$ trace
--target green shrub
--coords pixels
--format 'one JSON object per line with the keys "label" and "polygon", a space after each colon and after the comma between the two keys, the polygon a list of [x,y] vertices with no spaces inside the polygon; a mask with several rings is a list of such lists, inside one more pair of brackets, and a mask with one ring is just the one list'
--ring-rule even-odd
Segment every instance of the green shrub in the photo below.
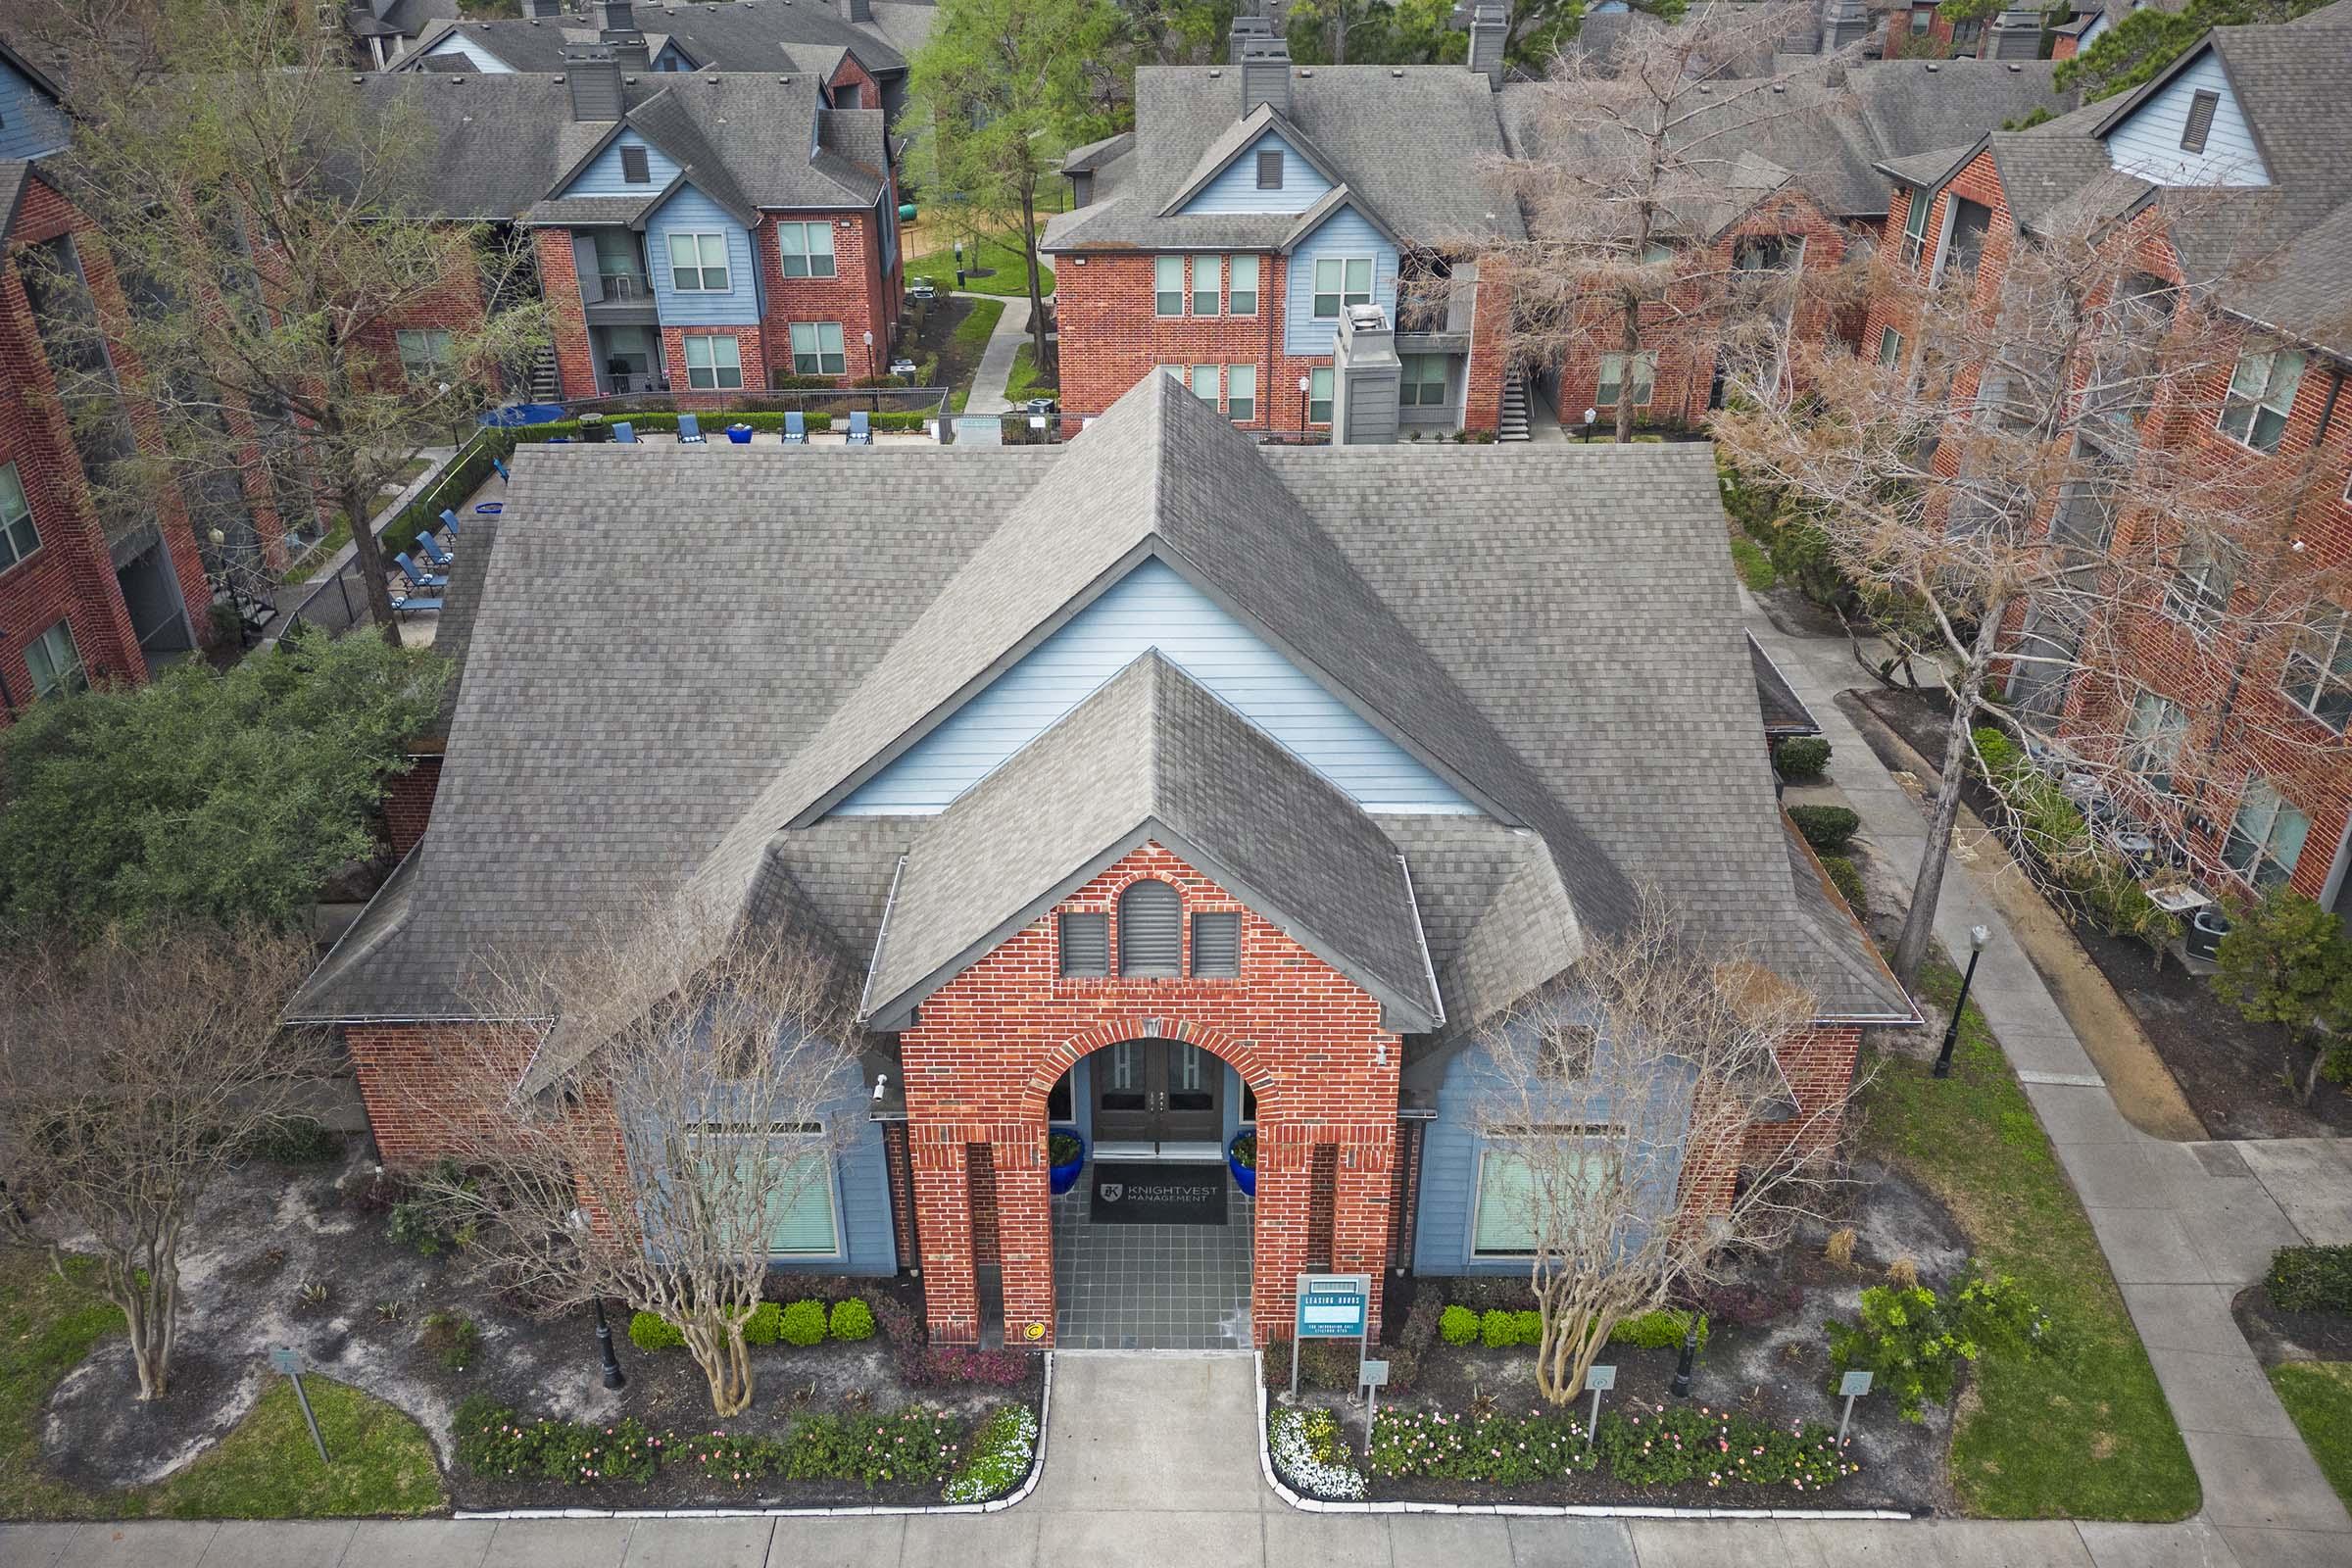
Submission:
{"label": "green shrub", "polygon": [[1440,1321],[1440,1336],[1447,1345],[1460,1346],[1469,1344],[1479,1339],[1482,1326],[1481,1315],[1467,1306],[1449,1305],[1445,1308]]}
{"label": "green shrub", "polygon": [[1837,606],[1853,596],[1851,586],[1838,564],[1829,535],[1813,523],[1799,520],[1783,520],[1770,544],[1771,563],[1778,576],[1792,580],[1807,600],[1823,607]]}
{"label": "green shrub", "polygon": [[2278,1022],[2298,1032],[2317,1022],[2338,1030],[2352,1020],[2352,944],[2338,918],[2307,896],[2279,889],[2237,916],[2220,944],[2212,983],[2216,993],[2253,1022]]}
{"label": "green shrub", "polygon": [[1585,1418],[1575,1411],[1540,1412],[1524,1417],[1494,1412],[1454,1414],[1385,1406],[1379,1412],[1367,1450],[1368,1467],[1376,1475],[1398,1478],[1470,1481],[1509,1487],[1593,1471],[1599,1463],[1598,1451],[1585,1440]]}
{"label": "green shrub", "polygon": [[1799,805],[1788,808],[1788,815],[1808,844],[1823,856],[1842,853],[1859,830],[1860,818],[1851,808],[1835,806]]}
{"label": "green shrub", "polygon": [[536,1477],[577,1487],[612,1480],[646,1482],[654,1477],[660,1448],[650,1432],[634,1418],[623,1418],[606,1427],[548,1420],[524,1424],[513,1409],[479,1394],[461,1402],[453,1418],[453,1445],[460,1465],[477,1476],[495,1479]]}
{"label": "green shrub", "polygon": [[432,1354],[450,1371],[461,1372],[471,1362],[478,1348],[479,1336],[477,1326],[463,1314],[435,1310],[423,1319],[419,1340],[422,1348]]}
{"label": "green shrub", "polygon": [[850,1298],[834,1303],[829,1317],[828,1332],[833,1340],[847,1342],[860,1342],[871,1338],[875,1332],[875,1320],[871,1309],[862,1298]]}
{"label": "green shrub", "polygon": [[[1680,1348],[1692,1321],[1692,1313],[1673,1308],[1660,1308],[1620,1321],[1610,1334],[1610,1342],[1649,1349]],[[1698,1333],[1698,1347],[1703,1349],[1709,1338],[1709,1320],[1703,1312],[1694,1315]]]}
{"label": "green shrub", "polygon": [[1869,1369],[1878,1388],[1893,1393],[1904,1420],[1923,1422],[1925,1403],[1947,1403],[1955,1393],[1961,1365],[1979,1359],[1987,1349],[2033,1351],[2047,1334],[2047,1319],[2010,1276],[1984,1276],[1972,1266],[1968,1280],[1948,1300],[1927,1287],[1871,1287],[1862,1293],[1859,1324],[1829,1323],[1833,1370]]}
{"label": "green shrub", "polygon": [[[460,1218],[451,1198],[428,1189],[393,1204],[387,1217],[387,1237],[428,1258],[472,1244],[473,1226]],[[472,1178],[464,1174],[453,1160],[443,1159],[435,1165],[431,1179],[442,1186],[471,1193],[477,1188]]]}
{"label": "green shrub", "polygon": [[827,1320],[824,1304],[812,1299],[794,1301],[782,1309],[780,1331],[784,1342],[797,1347],[808,1347],[822,1343],[826,1336]]}
{"label": "green shrub", "polygon": [[2282,1311],[2352,1313],[2352,1246],[2288,1247],[2276,1251],[2265,1280],[2273,1300]]}
{"label": "green shrub", "polygon": [[648,1353],[683,1348],[685,1341],[681,1330],[667,1319],[649,1311],[638,1311],[632,1317],[628,1330],[628,1338],[638,1349]]}
{"label": "green shrub", "polygon": [[783,1326],[783,1308],[778,1302],[762,1300],[756,1306],[743,1325],[743,1337],[747,1346],[772,1346],[780,1342]]}
{"label": "green shrub", "polygon": [[943,1499],[952,1504],[982,1502],[1010,1492],[1028,1473],[1040,1432],[1036,1416],[1026,1405],[1002,1405],[975,1433],[966,1458],[947,1485]]}
{"label": "green shrub", "polygon": [[343,1152],[343,1139],[314,1119],[306,1116],[293,1116],[275,1122],[254,1135],[245,1148],[250,1155],[281,1164],[310,1164],[326,1163],[339,1159]]}
{"label": "green shrub", "polygon": [[1782,777],[1792,783],[1815,782],[1823,776],[1832,754],[1831,743],[1818,737],[1798,736],[1781,740],[1773,750],[1773,760]]}
{"label": "green shrub", "polygon": [[1777,574],[1767,551],[1751,539],[1736,536],[1729,541],[1736,571],[1741,582],[1752,592],[1767,592],[1776,585]]}
{"label": "green shrub", "polygon": [[1857,918],[1867,920],[1870,910],[1866,886],[1856,862],[1848,857],[1837,855],[1825,855],[1820,858],[1824,872]]}

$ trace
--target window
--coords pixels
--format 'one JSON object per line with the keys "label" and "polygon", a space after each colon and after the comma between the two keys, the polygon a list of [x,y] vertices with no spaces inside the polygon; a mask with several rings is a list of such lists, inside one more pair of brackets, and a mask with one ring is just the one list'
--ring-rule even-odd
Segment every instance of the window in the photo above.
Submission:
{"label": "window", "polygon": [[1176,976],[1180,974],[1181,902],[1172,884],[1149,879],[1132,883],[1119,899],[1119,971],[1122,976]]}
{"label": "window", "polygon": [[1799,264],[1802,248],[1801,238],[1782,235],[1749,237],[1739,241],[1735,248],[1734,260],[1735,270],[1744,271],[1780,271],[1791,270]]}
{"label": "window", "polygon": [[738,341],[733,336],[692,335],[682,339],[687,368],[689,387],[696,390],[740,389],[743,384]]}
{"label": "window", "polygon": [[2261,892],[2288,883],[2310,825],[2307,815],[2286,803],[2266,779],[2249,779],[2223,845],[2223,860]]}
{"label": "window", "polygon": [[405,375],[412,381],[421,381],[445,372],[451,359],[452,333],[442,329],[401,329],[396,331],[396,346]]}
{"label": "window", "polygon": [[1185,383],[1187,379],[1187,370],[1185,366],[1171,364],[1158,367],[1161,372],[1172,377],[1181,384]]}
{"label": "window", "polygon": [[87,685],[69,620],[62,619],[38,635],[25,649],[25,659],[36,698],[45,698],[81,691]]}
{"label": "window", "polygon": [[1194,365],[1190,370],[1190,387],[1195,396],[1213,408],[1217,405],[1219,394],[1219,367],[1214,365]]}
{"label": "window", "polygon": [[2200,630],[2207,629],[2226,611],[2233,589],[2235,563],[2227,551],[2206,538],[2194,537],[2183,543],[2175,570],[2164,596],[2163,609],[2167,615]]}
{"label": "window", "polygon": [[1935,15],[1933,8],[1918,8],[1910,12],[1910,30],[1914,36],[1927,34],[1932,24]]}
{"label": "window", "polygon": [[[1533,1130],[1567,1147],[1569,1155],[1555,1168],[1565,1192],[1539,1195],[1536,1173],[1527,1156],[1507,1148],[1491,1148],[1481,1151],[1471,1230],[1471,1254],[1475,1257],[1526,1257],[1534,1252],[1538,1236],[1538,1207],[1542,1200],[1563,1200],[1578,1187],[1588,1199],[1599,1197],[1620,1177],[1621,1144],[1613,1130],[1594,1126]],[[1559,1233],[1564,1227],[1557,1223],[1547,1228]]]}
{"label": "window", "polygon": [[846,375],[846,360],[842,326],[837,321],[794,323],[789,330],[795,374],[819,375]]}
{"label": "window", "polygon": [[1982,204],[1954,196],[1949,204],[1948,235],[1942,258],[1944,271],[1972,281],[1976,276],[1990,223],[1990,210]]}
{"label": "window", "polygon": [[1219,316],[1223,278],[1221,258],[1214,256],[1198,256],[1193,259],[1192,269],[1191,315],[1198,317]]}
{"label": "window", "polygon": [[650,171],[647,148],[635,145],[625,145],[620,148],[620,162],[624,182],[631,184],[650,184]]}
{"label": "window", "polygon": [[1327,424],[1332,421],[1334,394],[1334,368],[1325,367],[1310,369],[1307,415],[1308,422]]}
{"label": "window", "polygon": [[782,275],[788,278],[808,276],[829,277],[836,275],[833,227],[829,221],[779,223],[777,227]]}
{"label": "window", "polygon": [[2288,655],[2280,683],[2288,697],[2331,730],[2342,734],[2352,716],[2352,620],[2341,608],[2328,606],[2305,629]]}
{"label": "window", "polygon": [[2205,150],[2219,101],[2219,93],[2212,90],[2198,90],[2193,93],[2190,107],[2184,122],[2180,142],[2181,150],[2200,154]]}
{"label": "window", "polygon": [[1675,254],[1671,244],[1663,241],[1652,240],[1644,244],[1641,261],[1646,266],[1662,265],[1673,262]]}
{"label": "window", "polygon": [[40,541],[16,465],[12,463],[0,467],[0,570],[6,570],[32,554],[39,546]]}
{"label": "window", "polygon": [[715,233],[673,233],[668,236],[667,243],[674,289],[679,292],[728,292],[730,285],[725,236]]}
{"label": "window", "polygon": [[[1602,355],[1595,402],[1601,406],[1615,406],[1622,396],[1628,357],[1620,352]],[[1633,377],[1632,400],[1637,407],[1648,406],[1652,401],[1657,356],[1656,351],[1643,351],[1633,356]]]}
{"label": "window", "polygon": [[1279,190],[1283,188],[1284,176],[1284,156],[1281,150],[1261,150],[1256,154],[1255,165],[1256,188],[1260,190]]}
{"label": "window", "polygon": [[1906,261],[1916,261],[1922,253],[1926,229],[1933,205],[1933,192],[1923,187],[1913,189],[1910,194],[1903,238],[1903,256]]}
{"label": "window", "polygon": [[1229,272],[1228,313],[1235,317],[1253,317],[1257,315],[1257,294],[1259,268],[1259,258],[1253,255],[1238,255],[1227,258]]}
{"label": "window", "polygon": [[1979,18],[1953,23],[1951,44],[1955,52],[1966,49],[1973,50],[1980,44],[1983,28],[1983,19]]}
{"label": "window", "polygon": [[702,1158],[769,1162],[769,1170],[743,1164],[733,1184],[711,1181],[710,1196],[724,1200],[731,1194],[746,1206],[754,1197],[763,1198],[765,1211],[759,1221],[769,1256],[835,1256],[841,1251],[830,1158],[818,1127],[779,1123],[768,1133],[736,1124],[708,1124],[695,1130],[695,1145]]}
{"label": "window", "polygon": [[1316,319],[1337,319],[1344,307],[1370,303],[1374,265],[1370,258],[1327,258],[1315,261],[1313,268],[1312,317]]}
{"label": "window", "polygon": [[2136,695],[2128,720],[2124,761],[2129,770],[2158,794],[2171,794],[2172,777],[2186,727],[2186,715],[2180,706],[2156,694],[2143,690]]}
{"label": "window", "polygon": [[1061,915],[1059,920],[1060,948],[1060,973],[1065,976],[1107,976],[1109,972],[1108,937],[1108,915],[1102,912],[1072,912]]}
{"label": "window", "polygon": [[1438,354],[1401,356],[1399,406],[1409,408],[1444,408],[1446,403],[1446,356]]}
{"label": "window", "polygon": [[1256,368],[1251,364],[1227,367],[1227,411],[1230,420],[1246,424],[1254,418]]}
{"label": "window", "polygon": [[1241,915],[1237,911],[1197,913],[1193,917],[1192,973],[1198,977],[1236,978],[1240,972],[1240,933]]}
{"label": "window", "polygon": [[2284,431],[2305,361],[2300,351],[2252,346],[2240,355],[2226,394],[2217,428],[2226,435],[2265,454],[2277,453]]}
{"label": "window", "polygon": [[1893,368],[1900,359],[1903,341],[1901,336],[1893,327],[1883,328],[1878,348],[1877,361],[1881,367]]}
{"label": "window", "polygon": [[1155,315],[1162,317],[1178,317],[1184,314],[1185,292],[1184,259],[1180,256],[1161,255],[1155,258]]}

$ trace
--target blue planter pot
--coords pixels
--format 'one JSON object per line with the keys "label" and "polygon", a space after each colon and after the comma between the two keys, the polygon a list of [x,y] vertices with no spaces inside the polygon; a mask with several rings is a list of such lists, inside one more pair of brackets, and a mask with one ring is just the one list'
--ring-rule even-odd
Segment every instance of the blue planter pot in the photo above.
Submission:
{"label": "blue planter pot", "polygon": [[1228,1143],[1228,1166],[1236,1184],[1245,1195],[1254,1198],[1255,1184],[1255,1166],[1242,1164],[1233,1150],[1243,1136],[1254,1137],[1254,1129],[1248,1129],[1236,1134],[1234,1139]]}
{"label": "blue planter pot", "polygon": [[1057,1164],[1050,1167],[1050,1193],[1060,1196],[1073,1188],[1085,1166],[1088,1153],[1088,1146],[1084,1135],[1065,1127],[1051,1130],[1076,1139],[1079,1145],[1079,1152],[1076,1159],[1066,1164]]}

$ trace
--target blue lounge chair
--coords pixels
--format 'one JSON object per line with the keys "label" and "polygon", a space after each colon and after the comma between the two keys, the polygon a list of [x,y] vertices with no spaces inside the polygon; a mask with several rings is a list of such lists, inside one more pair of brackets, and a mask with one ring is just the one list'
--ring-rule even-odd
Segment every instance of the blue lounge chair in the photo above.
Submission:
{"label": "blue lounge chair", "polygon": [[461,534],[460,519],[453,510],[445,509],[439,514],[439,521],[454,539]]}
{"label": "blue lounge chair", "polygon": [[429,562],[433,567],[446,571],[455,562],[455,555],[441,544],[433,534],[428,531],[418,533],[415,538],[419,551]]}
{"label": "blue lounge chair", "polygon": [[425,572],[419,569],[413,559],[406,552],[395,554],[395,563],[413,588],[428,591],[436,591],[447,587],[448,579],[445,574]]}
{"label": "blue lounge chair", "polygon": [[617,421],[612,426],[613,437],[616,443],[625,444],[637,444],[637,437],[632,424],[627,421]]}
{"label": "blue lounge chair", "polygon": [[393,602],[396,612],[405,613],[411,612],[438,612],[442,610],[444,601],[438,596],[413,594]]}
{"label": "blue lounge chair", "polygon": [[808,444],[808,437],[804,415],[801,411],[790,411],[785,414],[785,428],[781,439],[786,444]]}
{"label": "blue lounge chair", "polygon": [[862,445],[871,446],[874,439],[867,411],[854,411],[851,415],[851,422],[846,444],[854,446]]}
{"label": "blue lounge chair", "polygon": [[677,439],[681,444],[708,444],[706,436],[700,431],[698,416],[690,413],[681,413],[678,416]]}
{"label": "blue lounge chair", "polygon": [[511,475],[502,459],[493,457],[493,466],[503,482],[511,482]]}

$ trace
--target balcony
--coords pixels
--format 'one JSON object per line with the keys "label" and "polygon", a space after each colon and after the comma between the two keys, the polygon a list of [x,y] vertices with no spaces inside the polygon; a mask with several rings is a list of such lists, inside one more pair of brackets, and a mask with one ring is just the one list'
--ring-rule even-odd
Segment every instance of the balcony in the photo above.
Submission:
{"label": "balcony", "polygon": [[608,270],[601,268],[593,275],[593,288],[583,287],[583,303],[586,316],[591,323],[605,325],[653,324],[658,320],[656,300],[647,273],[637,270]]}
{"label": "balcony", "polygon": [[1400,288],[1396,316],[1397,352],[1468,354],[1475,321],[1478,272],[1476,263],[1454,263],[1446,276],[1408,275]]}

